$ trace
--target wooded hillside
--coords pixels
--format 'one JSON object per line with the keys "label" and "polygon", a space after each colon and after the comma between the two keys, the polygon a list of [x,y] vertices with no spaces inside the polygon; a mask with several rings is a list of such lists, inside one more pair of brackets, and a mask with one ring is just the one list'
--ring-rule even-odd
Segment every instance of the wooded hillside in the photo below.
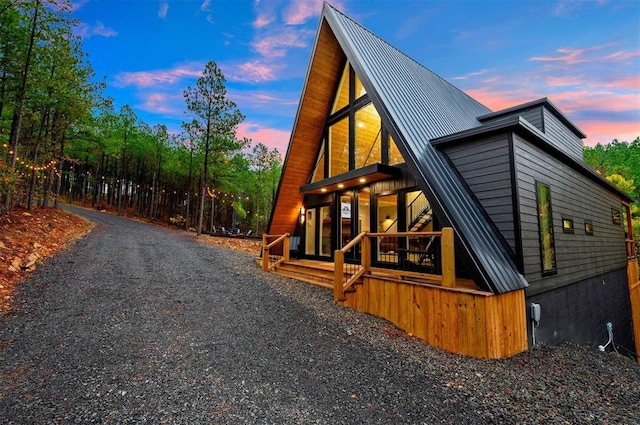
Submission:
{"label": "wooded hillside", "polygon": [[113,100],[104,96],[105,82],[97,79],[83,49],[81,38],[73,34],[73,28],[80,23],[70,16],[71,6],[69,0],[0,0],[0,214],[19,205],[31,210],[35,206],[50,206],[64,201],[156,219],[169,220],[186,228],[197,227],[198,232],[210,230],[214,225],[239,230],[264,231],[282,169],[278,150],[269,150],[264,144],[236,138],[236,127],[244,118],[231,99],[227,99],[224,77],[213,60],[208,63],[195,87],[184,88],[186,120],[180,133],[171,135],[164,125],[150,125],[141,121],[129,105],[114,110]]}

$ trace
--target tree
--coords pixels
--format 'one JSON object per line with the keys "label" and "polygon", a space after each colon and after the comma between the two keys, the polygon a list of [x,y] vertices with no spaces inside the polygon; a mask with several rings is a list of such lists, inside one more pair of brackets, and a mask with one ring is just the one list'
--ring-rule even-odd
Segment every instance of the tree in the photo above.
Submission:
{"label": "tree", "polygon": [[189,86],[184,92],[188,113],[201,129],[199,143],[204,155],[202,173],[200,177],[200,188],[197,235],[202,234],[205,198],[207,191],[209,166],[212,160],[216,162],[230,152],[240,149],[244,144],[236,139],[235,132],[238,125],[244,118],[233,102],[226,97],[225,77],[214,61],[210,61],[205,67],[203,74],[196,82],[196,87]]}

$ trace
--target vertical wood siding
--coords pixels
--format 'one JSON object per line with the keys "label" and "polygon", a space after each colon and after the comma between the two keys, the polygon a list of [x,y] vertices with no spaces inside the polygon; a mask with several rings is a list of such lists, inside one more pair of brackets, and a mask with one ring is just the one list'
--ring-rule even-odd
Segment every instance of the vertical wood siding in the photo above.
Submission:
{"label": "vertical wood siding", "polygon": [[385,318],[395,325],[434,346],[451,352],[479,358],[506,358],[528,349],[524,290],[519,290],[496,295],[474,291],[467,292],[376,277],[365,277],[363,285],[357,285],[355,292],[347,293],[347,299],[341,302],[344,305],[362,312]]}
{"label": "vertical wood siding", "polygon": [[446,146],[444,151],[475,196],[478,200],[511,248],[513,252],[517,252],[512,195],[511,166],[508,134],[505,133],[469,142]]}
{"label": "vertical wood siding", "polygon": [[[517,188],[520,216],[524,272],[530,286],[526,291],[528,296],[603,274],[626,266],[626,251],[623,226],[612,224],[611,208],[620,209],[621,202],[620,198],[568,167],[517,135],[514,135],[514,149],[515,155]],[[550,185],[556,256],[557,274],[543,278],[541,274],[539,234],[535,186],[536,180]],[[574,219],[574,233],[563,233],[562,224],[562,217]],[[593,222],[593,236],[585,235],[584,220]]]}

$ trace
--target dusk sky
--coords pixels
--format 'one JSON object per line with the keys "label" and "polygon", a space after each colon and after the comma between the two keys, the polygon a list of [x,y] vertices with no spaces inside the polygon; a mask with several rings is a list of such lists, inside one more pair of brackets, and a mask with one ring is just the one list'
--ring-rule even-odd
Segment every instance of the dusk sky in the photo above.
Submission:
{"label": "dusk sky", "polygon": [[[489,1],[335,0],[332,5],[417,61],[457,86],[494,111],[548,96],[586,135],[585,144],[607,143],[614,139],[630,142],[640,135],[640,1],[574,0]],[[75,31],[81,36],[97,79],[106,78],[106,94],[114,99],[116,110],[128,103],[142,121],[150,125],[166,124],[171,133],[179,133],[181,122],[187,121],[183,90],[193,85],[208,61],[215,60],[227,79],[228,98],[234,101],[246,117],[237,134],[285,153],[296,112],[323,4],[322,0],[82,0],[74,2],[74,16],[83,21]]]}

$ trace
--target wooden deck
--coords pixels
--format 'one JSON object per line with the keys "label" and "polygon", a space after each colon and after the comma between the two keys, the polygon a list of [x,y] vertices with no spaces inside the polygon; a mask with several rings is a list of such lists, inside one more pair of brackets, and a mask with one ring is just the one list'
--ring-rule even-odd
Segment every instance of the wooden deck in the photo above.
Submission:
{"label": "wooden deck", "polygon": [[[372,268],[345,292],[345,298],[336,302],[342,305],[387,319],[400,328],[434,346],[452,352],[480,358],[503,358],[511,356],[528,349],[524,290],[501,294],[495,294],[479,290],[473,281],[457,278],[454,287],[443,286],[442,281],[423,274],[390,269]],[[329,289],[334,287],[334,263],[308,260],[289,260],[278,265],[274,271],[279,274]]]}

